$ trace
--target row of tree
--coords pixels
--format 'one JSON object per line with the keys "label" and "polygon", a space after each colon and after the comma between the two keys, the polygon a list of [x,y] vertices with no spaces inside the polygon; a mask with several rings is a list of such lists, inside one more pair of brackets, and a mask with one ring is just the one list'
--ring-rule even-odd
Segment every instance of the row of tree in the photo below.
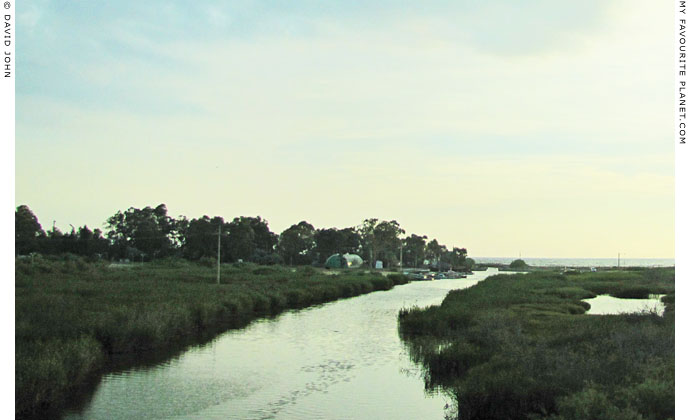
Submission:
{"label": "row of tree", "polygon": [[105,233],[99,229],[90,230],[86,225],[64,234],[54,226],[47,233],[27,205],[18,206],[15,213],[15,253],[21,256],[34,252],[50,254],[72,253],[79,255],[112,259],[148,260],[175,256],[193,260],[216,257],[220,242],[221,260],[225,262],[248,261],[264,264],[323,264],[330,255],[337,253],[352,253],[361,255],[372,267],[376,260],[382,260],[387,267],[398,266],[402,254],[403,266],[420,267],[427,263],[436,266],[462,268],[467,262],[467,251],[463,248],[448,248],[434,239],[427,242],[427,236],[410,235],[405,237],[405,232],[395,220],[365,219],[359,227],[316,229],[306,221],[294,224],[278,235],[270,231],[267,221],[259,217],[237,217],[228,222],[222,218],[204,216],[190,220],[183,216],[171,218],[164,203],[156,207],[132,208],[116,213],[105,221]]}

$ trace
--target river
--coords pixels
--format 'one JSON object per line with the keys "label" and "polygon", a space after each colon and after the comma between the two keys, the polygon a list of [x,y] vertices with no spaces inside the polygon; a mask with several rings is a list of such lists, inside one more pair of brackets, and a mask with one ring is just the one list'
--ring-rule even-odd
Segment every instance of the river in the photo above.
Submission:
{"label": "river", "polygon": [[205,345],[192,348],[175,358],[151,367],[134,369],[105,375],[90,399],[80,408],[69,411],[62,417],[66,420],[89,419],[411,419],[443,419],[446,405],[452,405],[450,398],[440,394],[425,394],[422,372],[410,359],[397,333],[397,317],[399,309],[416,305],[421,307],[440,303],[450,290],[469,287],[498,271],[492,269],[460,279],[415,282],[392,289],[285,313],[273,319],[258,319],[244,329],[228,331]]}

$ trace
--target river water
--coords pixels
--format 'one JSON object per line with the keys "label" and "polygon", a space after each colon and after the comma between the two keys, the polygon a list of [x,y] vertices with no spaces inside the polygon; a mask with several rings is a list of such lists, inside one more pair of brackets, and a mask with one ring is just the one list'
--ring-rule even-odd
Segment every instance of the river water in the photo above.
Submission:
{"label": "river water", "polygon": [[392,289],[285,313],[273,319],[259,319],[243,329],[226,332],[208,344],[190,349],[178,357],[152,367],[128,370],[104,376],[90,400],[80,409],[67,412],[63,419],[382,419],[442,419],[451,400],[443,394],[425,394],[422,372],[410,359],[397,333],[397,317],[399,309],[416,305],[422,307],[440,303],[449,290],[469,287],[498,271],[492,269],[460,279],[415,282]]}

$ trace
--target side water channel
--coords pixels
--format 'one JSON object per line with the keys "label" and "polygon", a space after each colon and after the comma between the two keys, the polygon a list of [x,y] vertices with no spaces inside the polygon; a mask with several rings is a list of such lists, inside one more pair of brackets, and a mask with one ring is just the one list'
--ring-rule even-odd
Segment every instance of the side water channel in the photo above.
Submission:
{"label": "side water channel", "polygon": [[283,314],[273,319],[256,320],[244,329],[228,331],[206,345],[194,348],[167,362],[143,369],[135,369],[104,376],[93,396],[83,408],[66,413],[63,419],[414,419],[444,419],[445,407],[451,400],[441,394],[425,395],[422,373],[411,361],[397,334],[397,313],[402,307],[438,305],[450,290],[469,287],[498,271],[491,269],[460,279],[416,282],[396,287],[390,291],[378,292]]}

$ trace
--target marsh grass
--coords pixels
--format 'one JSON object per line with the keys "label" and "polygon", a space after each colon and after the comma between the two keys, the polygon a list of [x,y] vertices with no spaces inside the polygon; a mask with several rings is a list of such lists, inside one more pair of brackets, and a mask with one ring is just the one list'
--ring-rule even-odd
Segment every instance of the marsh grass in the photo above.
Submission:
{"label": "marsh grass", "polygon": [[262,267],[251,264],[228,264],[221,267],[221,285],[216,285],[216,268],[172,259],[153,263],[133,264],[125,268],[110,268],[104,263],[89,263],[75,257],[16,261],[15,283],[16,393],[16,417],[41,417],[41,413],[59,406],[90,377],[101,372],[117,357],[143,355],[153,350],[174,348],[188,344],[190,339],[245,324],[250,319],[261,316],[270,316],[287,309],[299,308],[374,291],[391,289],[394,285],[407,282],[406,278],[357,272],[343,272],[336,276],[326,275],[313,268]]}
{"label": "marsh grass", "polygon": [[674,416],[673,378],[674,342],[673,297],[664,298],[666,308],[663,318],[653,313],[617,315],[583,315],[588,305],[580,300],[602,293],[645,298],[650,294],[673,293],[674,279],[672,268],[627,272],[582,273],[576,276],[565,276],[552,272],[493,276],[470,288],[450,292],[441,305],[425,309],[413,308],[399,311],[400,331],[413,360],[425,366],[427,389],[442,388],[456,396],[458,417],[464,419],[550,419],[554,420],[595,419],[668,419]]}

